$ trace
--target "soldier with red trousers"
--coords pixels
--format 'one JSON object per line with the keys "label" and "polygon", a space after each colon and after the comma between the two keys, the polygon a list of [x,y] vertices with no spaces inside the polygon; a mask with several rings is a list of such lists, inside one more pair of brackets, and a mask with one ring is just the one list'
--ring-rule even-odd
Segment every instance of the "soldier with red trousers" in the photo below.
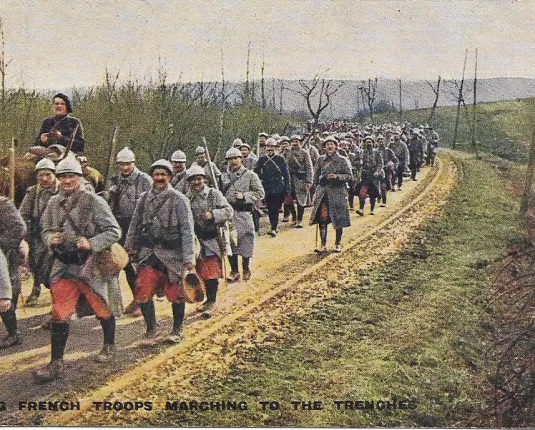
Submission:
{"label": "soldier with red trousers", "polygon": [[185,302],[186,298],[183,283],[183,275],[194,270],[195,259],[194,246],[194,223],[189,201],[185,196],[170,185],[173,172],[171,163],[163,158],[152,164],[149,172],[153,180],[153,187],[143,195],[136,206],[127,236],[125,246],[134,264],[138,265],[134,298],[140,305],[146,326],[144,344],[153,345],[157,336],[157,327],[155,309],[152,299],[155,294],[165,296],[172,305],[173,317],[173,329],[167,340],[175,344],[182,339],[182,329],[185,313]]}
{"label": "soldier with red trousers", "polygon": [[78,161],[69,155],[56,166],[56,174],[60,182],[60,192],[50,199],[41,219],[42,235],[43,241],[52,251],[54,258],[50,276],[50,291],[52,298],[51,349],[51,362],[46,366],[34,372],[34,379],[40,383],[48,382],[63,377],[64,369],[63,358],[69,331],[69,323],[81,296],[88,302],[102,325],[104,341],[103,349],[96,357],[96,362],[105,362],[111,359],[115,353],[115,317],[122,313],[122,305],[118,277],[108,277],[101,274],[95,253],[106,249],[121,239],[121,230],[108,205],[103,198],[81,187],[82,170]]}

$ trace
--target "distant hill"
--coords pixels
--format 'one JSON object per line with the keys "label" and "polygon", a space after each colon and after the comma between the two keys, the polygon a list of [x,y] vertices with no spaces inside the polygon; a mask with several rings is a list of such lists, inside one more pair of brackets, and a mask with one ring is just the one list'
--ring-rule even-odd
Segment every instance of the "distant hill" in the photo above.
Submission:
{"label": "distant hill", "polygon": [[[512,100],[535,97],[535,79],[527,78],[490,78],[477,80],[477,99],[478,103]],[[298,81],[278,80],[266,79],[265,84],[265,98],[267,106],[278,110],[280,106],[280,93],[281,83],[284,88],[282,98],[282,104],[284,113],[308,112],[303,97],[295,92],[301,89]],[[353,81],[345,81],[344,87],[333,96],[331,106],[322,113],[322,120],[334,117],[353,117],[356,113],[358,108],[363,109],[361,98],[357,104],[357,97],[360,93],[358,87],[367,85],[367,81]],[[426,81],[402,81],[402,104],[403,110],[410,110],[431,107],[436,97]],[[376,102],[387,103],[399,110],[399,81],[379,78],[377,88]],[[453,81],[442,81],[438,106],[456,105],[456,95],[458,91]],[[464,96],[466,104],[471,104],[473,96],[473,79],[466,79],[465,84]],[[243,94],[244,83],[228,83],[227,88],[234,93],[234,101],[238,94]],[[259,80],[250,85],[254,88],[256,102],[261,104],[261,85]],[[341,81],[333,81],[333,87]],[[436,87],[436,80],[431,83]]]}

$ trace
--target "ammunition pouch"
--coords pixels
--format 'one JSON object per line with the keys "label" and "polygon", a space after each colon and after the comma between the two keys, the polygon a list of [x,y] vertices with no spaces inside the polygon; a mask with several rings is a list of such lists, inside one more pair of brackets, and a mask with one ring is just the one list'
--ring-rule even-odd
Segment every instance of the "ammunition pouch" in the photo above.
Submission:
{"label": "ammunition pouch", "polygon": [[63,244],[58,244],[50,247],[55,258],[65,264],[81,265],[84,264],[91,253],[90,251],[78,249],[77,247],[70,246]]}
{"label": "ammunition pouch", "polygon": [[206,223],[200,224],[195,221],[194,229],[196,236],[201,240],[210,240],[216,238],[218,235],[218,226],[214,223]]}

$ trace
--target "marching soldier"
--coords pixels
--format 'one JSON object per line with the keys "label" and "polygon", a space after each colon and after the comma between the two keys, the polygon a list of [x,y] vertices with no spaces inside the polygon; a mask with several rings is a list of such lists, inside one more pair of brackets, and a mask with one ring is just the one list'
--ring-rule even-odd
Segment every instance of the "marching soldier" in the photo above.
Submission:
{"label": "marching soldier", "polygon": [[[135,165],[135,155],[133,151],[127,147],[117,152],[116,161],[120,174],[111,178],[108,193],[108,202],[115,217],[121,227],[122,233],[120,244],[124,245],[135,208],[142,194],[150,189],[152,185],[152,180],[149,175],[139,170]],[[134,295],[136,277],[136,271],[130,261],[124,269],[128,285]],[[125,309],[126,314],[140,315],[140,311],[137,303],[133,300]]]}
{"label": "marching soldier", "polygon": [[30,250],[29,257],[29,265],[33,275],[33,286],[32,291],[26,301],[26,306],[36,306],[40,295],[42,283],[48,287],[48,273],[51,267],[52,261],[51,255],[46,244],[42,241],[40,221],[46,207],[50,198],[59,192],[59,182],[55,175],[56,168],[54,162],[45,157],[36,164],[35,169],[37,176],[37,184],[28,189],[20,207],[20,213],[26,224],[28,233],[27,238]]}
{"label": "marching soldier", "polygon": [[16,310],[18,298],[21,290],[19,271],[19,246],[26,233],[26,227],[24,221],[17,210],[13,203],[4,197],[0,197],[0,316],[8,334],[0,341],[0,349],[8,348],[22,343],[22,338],[18,332],[17,327]]}
{"label": "marching soldier", "polygon": [[327,227],[331,222],[336,232],[335,248],[333,252],[341,252],[340,246],[343,228],[350,226],[349,208],[347,200],[346,183],[352,179],[351,167],[347,159],[337,153],[337,141],[333,136],[329,136],[324,140],[325,148],[325,154],[320,157],[314,169],[314,186],[316,187],[310,221],[310,225],[319,224],[320,235],[321,239],[321,247],[314,250],[318,253],[323,253],[327,251],[326,245],[327,239]]}
{"label": "marching soldier", "polygon": [[356,213],[364,217],[364,208],[366,196],[369,196],[370,200],[370,215],[374,215],[374,211],[376,200],[380,195],[380,180],[384,174],[383,167],[383,161],[380,153],[374,149],[374,141],[372,136],[366,136],[363,141],[364,148],[362,156],[362,163],[361,180],[356,188],[356,193],[359,197],[359,208]]}
{"label": "marching soldier", "polygon": [[[297,219],[296,228],[303,228],[302,221],[304,213],[304,209],[310,198],[310,190],[312,185],[313,175],[313,167],[309,153],[301,147],[301,137],[294,134],[291,138],[291,147],[286,157],[290,175],[291,189],[291,195],[297,204]],[[292,200],[290,211],[295,219],[295,208]]]}
{"label": "marching soldier", "polygon": [[381,200],[381,207],[385,207],[387,202],[387,192],[393,190],[393,178],[395,173],[398,160],[391,148],[385,146],[385,140],[381,135],[378,140],[378,151],[381,155],[383,161],[384,169],[384,174],[381,178],[380,188]]}
{"label": "marching soldier", "polygon": [[97,363],[109,361],[115,353],[115,315],[121,315],[122,305],[118,277],[104,277],[100,272],[95,254],[108,248],[121,239],[121,230],[106,201],[101,197],[81,187],[82,169],[75,157],[69,156],[57,164],[56,173],[60,183],[60,192],[50,199],[41,219],[42,233],[43,240],[53,252],[55,258],[50,275],[50,290],[52,298],[51,349],[51,362],[46,366],[34,372],[35,382],[44,383],[63,377],[64,368],[63,361],[64,352],[69,332],[69,322],[75,311],[78,299],[83,295],[99,319],[103,330],[104,346],[96,358]]}
{"label": "marching soldier", "polygon": [[[227,249],[221,241],[219,228],[226,222],[231,220],[234,212],[230,204],[219,190],[205,186],[206,176],[205,170],[198,166],[194,166],[187,171],[187,179],[190,185],[187,196],[190,201],[191,209],[193,215],[195,234],[200,244],[200,254],[196,261],[196,271],[199,277],[205,282],[206,294],[206,299],[201,308],[205,317],[209,317],[217,299],[218,281],[222,276],[222,262]],[[240,150],[234,149],[238,154]]]}
{"label": "marching soldier", "polygon": [[411,179],[416,182],[416,176],[417,172],[420,168],[421,163],[422,159],[422,150],[423,152],[422,142],[419,136],[419,129],[413,129],[413,134],[410,140],[408,145],[409,155],[409,166],[411,173]]}
{"label": "marching soldier", "polygon": [[221,179],[222,191],[234,210],[231,229],[237,234],[231,234],[232,256],[229,257],[231,272],[227,280],[234,283],[240,279],[240,275],[238,267],[238,256],[242,255],[242,263],[243,279],[247,281],[251,276],[249,265],[253,254],[255,243],[255,228],[253,217],[254,204],[264,198],[265,194],[261,183],[256,173],[245,168],[242,164],[242,154],[234,149],[229,149],[226,154],[228,165],[227,172],[223,174]]}
{"label": "marching soldier", "polygon": [[242,155],[242,164],[245,168],[249,170],[253,170],[256,165],[258,158],[255,154],[250,152],[250,146],[246,143],[242,143],[238,149],[239,149]]}
{"label": "marching soldier", "polygon": [[84,153],[85,139],[84,141],[83,130],[80,120],[71,116],[72,108],[69,97],[61,93],[57,93],[53,98],[53,106],[55,115],[47,118],[42,122],[36,138],[36,145],[48,147],[53,144],[58,144],[64,147],[73,139],[71,150],[76,154],[80,155]]}
{"label": "marching soldier", "polygon": [[426,164],[427,165],[433,166],[437,151],[439,143],[439,136],[437,132],[433,130],[433,127],[429,127],[430,133],[430,141],[428,147],[427,153]]}
{"label": "marching soldier", "polygon": [[282,155],[275,153],[277,146],[276,139],[270,138],[265,141],[265,153],[260,157],[254,170],[261,180],[265,193],[265,200],[271,227],[271,231],[268,234],[272,237],[276,237],[279,218],[279,211],[282,205],[286,195],[290,194],[290,182],[288,166]]}
{"label": "marching soldier", "polygon": [[[406,168],[410,158],[409,151],[407,146],[405,142],[401,140],[401,131],[397,128],[393,133],[394,140],[390,146],[398,160],[398,162],[395,174],[394,183],[397,181],[398,190],[400,190],[402,186],[403,180],[403,174]],[[394,191],[394,184],[392,185],[392,191]]]}
{"label": "marching soldier", "polygon": [[186,164],[187,160],[186,155],[183,151],[177,150],[172,154],[171,159],[171,163],[173,170],[173,176],[170,183],[173,188],[186,195],[189,189],[189,185],[186,179],[186,171],[187,173]]}
{"label": "marching soldier", "polygon": [[195,262],[194,241],[194,223],[189,201],[186,196],[174,189],[170,184],[173,173],[169,160],[161,159],[152,164],[150,171],[153,181],[152,188],[143,195],[136,206],[127,236],[125,247],[131,257],[132,262],[138,265],[138,269],[134,297],[140,305],[146,326],[145,340],[150,346],[157,336],[157,327],[155,309],[152,299],[154,294],[165,295],[172,305],[173,317],[173,328],[168,340],[174,343],[180,342],[185,312],[185,302],[186,298],[182,279],[184,274],[193,271]]}
{"label": "marching soldier", "polygon": [[[209,165],[205,147],[199,146],[195,149],[196,161],[192,163],[190,167],[197,166],[204,168],[208,182],[207,182],[210,187],[214,187],[217,183],[218,185],[221,175],[221,171],[212,160],[211,163],[211,169]],[[212,171],[214,172],[215,178],[212,175]]]}

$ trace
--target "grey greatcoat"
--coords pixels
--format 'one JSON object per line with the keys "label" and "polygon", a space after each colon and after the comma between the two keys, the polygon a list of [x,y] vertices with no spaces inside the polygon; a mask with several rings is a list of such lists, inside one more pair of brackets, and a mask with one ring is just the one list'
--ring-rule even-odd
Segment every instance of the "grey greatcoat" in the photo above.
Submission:
{"label": "grey greatcoat", "polygon": [[13,203],[4,197],[0,197],[0,299],[11,299],[16,298],[20,292],[19,261],[19,246],[26,233],[26,227],[22,218]]}
{"label": "grey greatcoat", "polygon": [[48,285],[48,279],[45,279],[53,262],[52,255],[49,251],[47,246],[42,239],[40,221],[46,207],[50,198],[59,192],[59,181],[57,179],[55,184],[46,190],[37,185],[29,187],[27,191],[20,207],[20,213],[26,224],[28,233],[26,236],[30,251],[29,258],[29,264],[37,283]]}
{"label": "grey greatcoat", "polygon": [[108,198],[110,206],[114,215],[124,229],[121,221],[126,220],[130,221],[133,215],[137,203],[143,193],[149,190],[152,186],[152,178],[146,173],[141,171],[135,166],[132,172],[129,176],[120,175],[112,177],[110,181],[109,193]]}
{"label": "grey greatcoat", "polygon": [[312,184],[313,178],[313,168],[310,156],[306,149],[300,148],[297,149],[291,148],[286,155],[286,159],[289,169],[291,185],[291,190],[297,201],[300,206],[304,206],[308,205],[307,198],[309,194],[305,184]]}
{"label": "grey greatcoat", "polygon": [[[336,153],[331,156],[323,155],[319,158],[314,169],[314,181],[315,191],[311,216],[311,222],[317,223],[317,216],[320,205],[324,198],[327,198],[327,203],[329,210],[329,214],[334,228],[336,229],[350,226],[349,206],[347,200],[347,190],[346,183],[352,179],[352,173],[350,164],[347,158]],[[330,180],[326,179],[329,174],[336,174],[338,179]]]}
{"label": "grey greatcoat", "polygon": [[253,170],[256,165],[258,158],[255,154],[250,152],[246,158],[243,158],[242,163],[242,164],[245,168],[249,170]]}
{"label": "grey greatcoat", "polygon": [[[234,213],[233,208],[220,191],[205,185],[201,191],[195,193],[191,188],[187,195],[190,202],[195,228],[196,235],[201,245],[201,258],[216,254],[222,260],[225,254],[225,249],[218,239],[220,237],[218,230],[216,238],[203,239],[197,230],[222,226],[226,221],[230,221]],[[213,218],[207,221],[202,219],[202,215],[208,211],[212,212]],[[205,252],[207,248],[209,252]]]}
{"label": "grey greatcoat", "polygon": [[390,147],[394,153],[397,158],[400,165],[404,167],[404,166],[408,165],[409,161],[409,150],[406,143],[401,140],[391,142]]}
{"label": "grey greatcoat", "polygon": [[152,188],[144,194],[136,206],[125,243],[125,247],[132,259],[132,263],[141,263],[153,254],[164,264],[167,269],[170,282],[174,284],[181,281],[184,270],[184,265],[188,263],[195,264],[194,239],[194,222],[188,198],[174,189],[169,183],[164,190],[158,191]]}
{"label": "grey greatcoat", "polygon": [[170,183],[173,188],[185,195],[188,193],[189,189],[189,184],[187,180],[186,181],[186,176],[187,170],[185,169],[180,172],[174,174],[172,178]]}
{"label": "grey greatcoat", "polygon": [[[242,166],[236,171],[228,171],[221,176],[222,191],[227,199],[234,209],[234,214],[230,228],[232,233],[237,233],[231,235],[231,243],[233,255],[240,255],[247,258],[252,258],[253,254],[256,236],[252,213],[252,205],[261,200],[266,196],[260,180],[256,173]],[[239,192],[243,193],[245,200],[237,200],[235,194]]]}
{"label": "grey greatcoat", "polygon": [[[42,238],[44,243],[48,244],[53,233],[62,232],[65,237],[65,243],[71,244],[74,248],[77,237],[83,236],[88,239],[92,247],[92,255],[81,265],[63,263],[56,258],[53,264],[50,276],[50,282],[59,279],[75,278],[83,281],[105,300],[113,314],[120,315],[122,311],[122,303],[118,280],[118,277],[108,278],[103,277],[98,267],[94,254],[107,248],[121,239],[121,230],[106,201],[101,197],[80,187],[77,191],[67,193],[63,190],[51,198],[41,218]],[[69,214],[70,219],[65,215]]]}
{"label": "grey greatcoat", "polygon": [[362,161],[361,184],[366,185],[372,184],[380,191],[380,181],[384,176],[384,172],[383,168],[384,166],[382,157],[380,152],[373,148],[364,148],[362,155]]}

